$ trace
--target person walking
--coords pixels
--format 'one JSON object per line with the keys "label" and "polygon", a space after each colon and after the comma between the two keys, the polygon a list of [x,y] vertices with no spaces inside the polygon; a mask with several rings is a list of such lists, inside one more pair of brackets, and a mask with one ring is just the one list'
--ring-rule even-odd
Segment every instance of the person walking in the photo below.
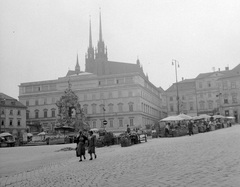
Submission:
{"label": "person walking", "polygon": [[170,123],[167,123],[165,127],[165,135],[164,133],[165,137],[168,137],[170,128]]}
{"label": "person walking", "polygon": [[193,135],[193,121],[191,119],[188,124],[188,126],[189,136]]}
{"label": "person walking", "polygon": [[79,135],[76,140],[77,146],[77,156],[81,157],[80,158],[79,162],[83,161],[82,160],[82,155],[84,159],[86,159],[85,154],[85,144],[87,140],[88,142],[88,138],[84,135],[83,136],[83,132],[81,131],[79,131]]}
{"label": "person walking", "polygon": [[88,152],[90,155],[90,159],[88,160],[92,160],[93,158],[92,159],[92,154],[94,154],[96,160],[97,156],[95,151],[96,143],[96,137],[97,136],[93,135],[93,131],[89,131],[88,147]]}

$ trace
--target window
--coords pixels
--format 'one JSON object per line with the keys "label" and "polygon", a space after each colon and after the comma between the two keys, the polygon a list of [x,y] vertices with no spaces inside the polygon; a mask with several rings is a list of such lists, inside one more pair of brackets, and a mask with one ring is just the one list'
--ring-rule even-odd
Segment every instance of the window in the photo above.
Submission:
{"label": "window", "polygon": [[96,121],[93,121],[93,128],[96,128]]}
{"label": "window", "polygon": [[88,114],[88,105],[84,105],[83,108],[84,113],[87,114]]}
{"label": "window", "polygon": [[185,96],[183,94],[182,99],[183,100],[185,100]]}
{"label": "window", "polygon": [[189,105],[189,110],[192,111],[193,111],[193,102],[190,102]]}
{"label": "window", "polygon": [[109,119],[110,125],[110,127],[113,127],[113,119]]}
{"label": "window", "polygon": [[17,115],[21,115],[21,110],[18,110]]}
{"label": "window", "polygon": [[133,102],[129,103],[129,111],[132,112],[133,110],[133,103],[131,103]]}
{"label": "window", "polygon": [[21,126],[21,122],[19,118],[17,124],[19,126]]}
{"label": "window", "polygon": [[134,126],[133,119],[134,118],[130,118],[130,126]]}
{"label": "window", "polygon": [[100,93],[100,99],[104,99],[104,93]]}
{"label": "window", "polygon": [[237,94],[233,94],[232,97],[232,103],[237,103]]}
{"label": "window", "polygon": [[212,94],[210,93],[208,93],[208,97],[211,98],[212,96]]}
{"label": "window", "polygon": [[108,79],[107,82],[108,85],[113,85],[114,83],[114,79]]}
{"label": "window", "polygon": [[118,111],[121,112],[123,111],[123,106],[122,108],[123,104],[121,103],[119,103],[118,106]]}
{"label": "window", "polygon": [[26,101],[26,106],[29,106],[29,100]]}
{"label": "window", "polygon": [[4,114],[4,109],[1,109],[1,114]]}
{"label": "window", "polygon": [[229,110],[225,110],[225,116],[229,116]]}
{"label": "window", "polygon": [[99,81],[99,86],[102,85],[106,84],[105,83],[105,82],[106,81],[103,80]]}
{"label": "window", "polygon": [[12,126],[13,125],[13,121],[14,120],[10,119],[9,124],[9,126]]}
{"label": "window", "polygon": [[10,115],[13,115],[13,110],[10,110]]}
{"label": "window", "polygon": [[105,111],[105,105],[101,104],[100,107],[100,113],[104,113]]}
{"label": "window", "polygon": [[47,109],[44,109],[44,118],[47,118]]}
{"label": "window", "polygon": [[53,96],[52,101],[53,105],[55,102],[55,98]]}
{"label": "window", "polygon": [[56,90],[56,84],[52,84],[51,83],[50,88],[51,91]]}
{"label": "window", "polygon": [[55,117],[55,109],[52,109],[51,111],[52,117]]}
{"label": "window", "polygon": [[92,100],[95,100],[96,99],[96,95],[94,93],[92,96]]}
{"label": "window", "polygon": [[4,120],[2,120],[1,123],[2,126],[4,126]]}
{"label": "window", "polygon": [[104,127],[103,121],[105,120],[101,120],[101,128],[105,128]]}
{"label": "window", "polygon": [[231,82],[231,88],[234,89],[236,88],[236,82]]}
{"label": "window", "polygon": [[47,103],[47,98],[44,98],[44,105],[48,104]]}
{"label": "window", "polygon": [[211,82],[209,80],[207,83],[208,87],[211,87]]}
{"label": "window", "polygon": [[199,82],[199,88],[202,88],[202,82]]}
{"label": "window", "polygon": [[109,92],[109,98],[110,98],[114,97],[112,96],[112,92]]}
{"label": "window", "polygon": [[227,82],[223,82],[223,89],[225,90],[229,89],[228,88]]}
{"label": "window", "polygon": [[184,103],[183,101],[182,106],[183,110],[186,110],[187,108],[185,101]]}
{"label": "window", "polygon": [[10,103],[13,105],[17,104],[13,101],[13,102]]}
{"label": "window", "polygon": [[47,91],[48,89],[48,85],[43,85],[42,88],[43,91]]}
{"label": "window", "polygon": [[96,104],[92,104],[92,113],[95,114],[96,114]]}
{"label": "window", "polygon": [[208,107],[209,109],[213,109],[213,102],[211,101],[208,102]]}
{"label": "window", "polygon": [[116,83],[119,84],[123,84],[124,83],[124,79],[122,78],[120,78],[116,80]]}
{"label": "window", "polygon": [[189,100],[193,100],[193,95],[189,95]]}
{"label": "window", "polygon": [[26,119],[29,119],[29,111],[26,111]]}
{"label": "window", "polygon": [[203,101],[201,102],[200,103],[200,110],[204,110],[205,105],[204,107],[204,101]]}
{"label": "window", "polygon": [[84,101],[87,101],[87,95],[85,93],[84,97]]}
{"label": "window", "polygon": [[174,106],[172,105],[170,105],[170,111],[173,112],[174,110]]}
{"label": "window", "polygon": [[35,105],[39,105],[39,103],[37,99],[35,101]]}
{"label": "window", "polygon": [[119,127],[123,127],[123,119],[119,119]]}
{"label": "window", "polygon": [[122,97],[122,91],[118,91],[118,97]]}
{"label": "window", "polygon": [[108,107],[109,105],[109,113],[113,113],[113,104],[109,104]]}
{"label": "window", "polygon": [[173,101],[173,97],[172,96],[168,99],[171,101]]}
{"label": "window", "polygon": [[132,91],[129,91],[128,94],[129,97],[132,97],[133,95]]}
{"label": "window", "polygon": [[224,104],[228,104],[228,99],[226,98],[224,98]]}
{"label": "window", "polygon": [[203,98],[203,93],[200,93],[200,98]]}
{"label": "window", "polygon": [[39,111],[37,109],[35,112],[35,118],[39,118]]}

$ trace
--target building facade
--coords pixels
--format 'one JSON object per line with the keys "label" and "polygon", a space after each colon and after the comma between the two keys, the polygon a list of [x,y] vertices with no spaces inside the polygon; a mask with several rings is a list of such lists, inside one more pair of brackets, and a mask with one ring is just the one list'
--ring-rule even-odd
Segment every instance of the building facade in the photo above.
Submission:
{"label": "building facade", "polygon": [[27,131],[26,122],[26,111],[27,107],[25,106],[17,100],[3,93],[0,93],[0,132],[8,132],[12,134],[16,137],[18,137],[22,135],[23,133]]}
{"label": "building facade", "polygon": [[231,116],[235,117],[235,121],[239,122],[240,116],[240,64],[237,66],[229,72],[228,72],[223,76],[219,79],[220,86],[219,97],[220,101],[219,106],[219,110],[221,114],[222,115],[227,116]]}
{"label": "building facade", "polygon": [[[166,90],[168,116],[176,115],[183,113],[192,116],[197,115],[197,109],[198,111],[197,105],[195,84],[195,80],[193,79],[185,79],[187,80],[183,80],[177,83],[174,83],[170,88]],[[177,99],[177,95],[178,97],[180,99]]]}
{"label": "building facade", "polygon": [[[240,88],[240,64],[231,70],[227,66],[224,71],[216,71],[207,73],[203,73],[199,74],[196,78],[192,79],[185,80],[178,82],[179,108],[179,113],[189,114],[187,115],[194,116],[204,114],[212,115],[219,114],[226,116],[234,116],[237,122],[239,119],[239,110],[240,102],[239,98]],[[168,115],[176,115],[178,110],[177,109],[177,85],[175,82],[170,88],[166,90],[167,101],[168,111]]]}
{"label": "building facade", "polygon": [[[34,126],[33,130],[37,131],[41,128],[46,131],[53,131],[55,126],[56,118],[58,114],[56,102],[63,94],[70,81],[71,88],[78,98],[86,116],[89,124],[91,128],[101,128],[105,128],[110,131],[122,131],[126,130],[126,124],[129,124],[132,128],[139,127],[145,128],[150,127],[157,121],[161,120],[163,113],[161,95],[159,89],[154,86],[145,74],[138,58],[135,64],[128,63],[109,61],[107,55],[107,51],[102,36],[101,15],[100,17],[99,42],[95,51],[92,44],[91,23],[90,24],[89,45],[85,59],[85,72],[81,71],[77,56],[77,62],[74,70],[69,70],[65,77],[61,77],[55,80],[23,83],[19,86],[20,91],[19,100],[28,107],[27,112],[27,122],[29,126]],[[109,123],[104,127],[103,123],[104,118]]]}

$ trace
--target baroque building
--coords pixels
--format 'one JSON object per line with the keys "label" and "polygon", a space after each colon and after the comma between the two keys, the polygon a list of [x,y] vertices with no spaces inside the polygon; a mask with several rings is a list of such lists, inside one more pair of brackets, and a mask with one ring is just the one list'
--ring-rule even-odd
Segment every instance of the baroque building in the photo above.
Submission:
{"label": "baroque building", "polygon": [[3,132],[8,132],[14,135],[15,137],[20,136],[25,132],[27,131],[26,124],[26,111],[27,107],[25,106],[16,99],[13,98],[3,93],[0,93],[0,133]]}
{"label": "baroque building", "polygon": [[[68,87],[70,81],[72,91],[77,95],[86,117],[87,121],[91,128],[105,128],[109,131],[118,132],[126,130],[126,124],[129,124],[131,128],[141,127],[144,128],[149,128],[162,118],[164,114],[162,106],[162,94],[159,89],[152,84],[144,73],[141,65],[139,59],[134,63],[128,63],[109,61],[108,56],[107,49],[103,40],[102,31],[101,15],[100,13],[99,38],[96,50],[92,44],[91,21],[89,31],[89,44],[85,58],[85,72],[80,70],[78,58],[76,63],[75,70],[69,70],[66,76],[54,80],[23,83],[19,86],[20,93],[19,100],[28,107],[27,112],[27,125],[34,126],[33,130],[38,131],[37,126],[42,128],[46,131],[53,131],[56,123],[56,118],[58,114],[56,103],[63,94],[64,90]],[[104,127],[103,120],[107,120],[108,124]]]}
{"label": "baroque building", "polygon": [[[238,121],[240,116],[239,112],[240,108],[240,94],[240,64],[231,70],[227,66],[224,71],[219,71],[221,70],[205,73],[199,74],[196,78],[183,80],[177,83],[178,84],[174,83],[171,87],[166,90],[167,103],[168,107],[168,115],[177,115],[177,107],[179,102],[179,108],[179,113],[189,114],[187,115],[194,116],[204,114],[212,115],[219,114],[226,116],[234,116],[236,121]],[[179,101],[177,103],[177,85],[178,87],[178,91]]]}

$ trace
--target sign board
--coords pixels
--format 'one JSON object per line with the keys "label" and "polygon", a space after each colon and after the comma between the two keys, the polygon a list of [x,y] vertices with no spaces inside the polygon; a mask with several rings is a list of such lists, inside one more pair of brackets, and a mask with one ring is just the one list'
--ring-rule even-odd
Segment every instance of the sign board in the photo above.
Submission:
{"label": "sign board", "polygon": [[28,141],[27,136],[27,132],[24,132],[23,135],[23,142],[27,142]]}
{"label": "sign board", "polygon": [[103,124],[106,125],[107,125],[107,121],[105,120],[103,120]]}

